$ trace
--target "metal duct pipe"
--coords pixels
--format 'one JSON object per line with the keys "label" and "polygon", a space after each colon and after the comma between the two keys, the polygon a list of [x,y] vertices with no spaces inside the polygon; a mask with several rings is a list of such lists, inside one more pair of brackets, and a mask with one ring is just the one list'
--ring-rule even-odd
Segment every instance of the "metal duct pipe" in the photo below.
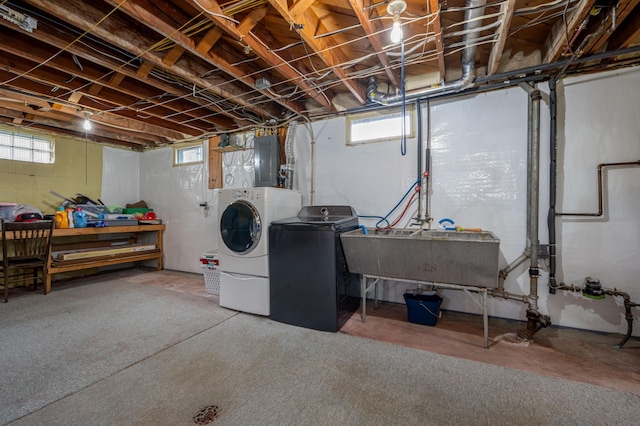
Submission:
{"label": "metal duct pipe", "polygon": [[295,134],[297,129],[298,122],[294,120],[289,123],[284,145],[285,151],[286,160],[285,169],[285,185],[286,189],[293,189],[294,171],[295,164],[294,149]]}
{"label": "metal duct pipe", "polygon": [[528,116],[528,140],[527,203],[527,234],[530,264],[529,270],[530,282],[530,290],[528,298],[527,319],[527,328],[518,331],[518,336],[523,339],[530,340],[536,332],[550,324],[550,317],[541,315],[538,309],[539,248],[538,228],[539,212],[539,173],[540,151],[540,104],[541,94],[539,90],[528,85],[522,85],[529,93]]}
{"label": "metal duct pipe", "polygon": [[[475,61],[476,47],[475,42],[479,35],[482,23],[482,19],[478,19],[483,16],[486,0],[466,0],[465,23],[465,29],[466,33],[463,37],[464,48],[461,55],[461,65],[462,75],[460,79],[435,87],[413,91],[405,94],[405,100],[412,100],[427,96],[451,92],[458,92],[473,86],[475,78]],[[369,79],[367,87],[367,97],[372,101],[384,105],[391,105],[401,102],[403,99],[402,93],[391,95],[377,91],[377,78],[372,76]]]}

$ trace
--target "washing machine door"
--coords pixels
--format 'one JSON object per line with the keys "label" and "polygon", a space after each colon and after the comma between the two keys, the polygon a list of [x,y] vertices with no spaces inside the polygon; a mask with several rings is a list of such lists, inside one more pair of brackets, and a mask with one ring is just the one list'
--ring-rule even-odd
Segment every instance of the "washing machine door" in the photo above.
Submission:
{"label": "washing machine door", "polygon": [[260,240],[262,231],[262,225],[259,213],[251,203],[241,200],[232,203],[224,210],[220,218],[220,228],[221,238],[226,247],[233,252],[240,254],[248,254],[257,246]]}

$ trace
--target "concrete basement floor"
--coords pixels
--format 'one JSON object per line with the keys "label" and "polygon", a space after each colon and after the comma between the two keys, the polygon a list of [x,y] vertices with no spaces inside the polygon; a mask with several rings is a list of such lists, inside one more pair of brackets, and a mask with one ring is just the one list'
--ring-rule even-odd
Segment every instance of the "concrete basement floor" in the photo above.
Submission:
{"label": "concrete basement floor", "polygon": [[[347,334],[470,360],[538,373],[633,392],[640,395],[640,338],[632,338],[620,349],[613,349],[622,339],[623,335],[597,332],[551,326],[538,332],[532,342],[517,341],[514,337],[518,329],[526,327],[524,322],[489,317],[489,349],[484,349],[482,316],[444,311],[436,326],[432,327],[409,323],[406,318],[407,313],[405,304],[380,303],[377,309],[373,309],[373,303],[368,301],[366,323],[362,322],[359,310],[350,318],[340,332]],[[141,284],[156,286],[176,291],[189,293],[218,300],[218,296],[207,293],[202,275],[171,271],[159,271],[143,269],[126,269],[91,277],[92,282],[102,275],[107,279],[120,279]],[[53,288],[65,285],[64,281],[54,283]],[[640,330],[638,322],[633,325]]]}

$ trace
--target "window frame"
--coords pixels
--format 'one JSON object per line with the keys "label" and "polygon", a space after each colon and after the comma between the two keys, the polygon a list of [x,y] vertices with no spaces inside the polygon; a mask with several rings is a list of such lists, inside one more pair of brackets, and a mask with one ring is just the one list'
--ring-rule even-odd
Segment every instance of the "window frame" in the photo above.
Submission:
{"label": "window frame", "polygon": [[[204,164],[205,154],[204,144],[201,140],[200,142],[187,144],[173,147],[173,166],[176,167],[193,165],[200,164]],[[201,152],[201,159],[196,161],[184,162],[179,162],[179,153],[190,150],[195,148],[199,148]]]}
{"label": "window frame", "polygon": [[[387,142],[396,142],[402,140],[402,136],[400,128],[397,135],[389,137],[382,137],[367,139],[356,141],[352,141],[352,127],[354,123],[360,120],[369,120],[375,118],[379,118],[383,120],[387,118],[391,115],[402,115],[402,107],[392,107],[394,108],[350,114],[346,116],[346,146],[355,146],[372,143]],[[415,138],[416,132],[416,107],[412,104],[405,107],[405,113],[408,118],[409,127],[406,131],[405,138]]]}
{"label": "window frame", "polygon": [[[0,128],[0,136],[5,135],[9,137],[10,141],[9,145],[2,143],[0,137],[0,147],[8,148],[10,153],[11,158],[0,156],[0,160],[13,161],[19,161],[34,164],[55,164],[55,139],[50,137],[27,133],[21,133]],[[15,154],[17,150],[22,151],[29,151],[29,159],[19,158],[15,158]],[[48,161],[39,161],[35,159],[34,154],[48,154]],[[48,149],[41,149],[34,146],[35,142],[45,143],[48,145]],[[23,143],[25,139],[28,140],[28,146],[21,146],[16,140],[18,137]]]}

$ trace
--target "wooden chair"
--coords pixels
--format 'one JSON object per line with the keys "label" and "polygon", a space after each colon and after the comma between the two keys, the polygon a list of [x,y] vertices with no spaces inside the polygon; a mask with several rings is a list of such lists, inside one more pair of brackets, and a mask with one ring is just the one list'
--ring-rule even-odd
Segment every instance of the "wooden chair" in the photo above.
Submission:
{"label": "wooden chair", "polygon": [[4,297],[4,302],[8,302],[8,291],[10,281],[16,283],[33,283],[33,290],[37,289],[38,280],[45,283],[51,248],[51,238],[54,227],[54,221],[16,222],[6,222],[0,218],[0,224],[2,228],[2,262],[0,266],[0,271],[3,275]]}

